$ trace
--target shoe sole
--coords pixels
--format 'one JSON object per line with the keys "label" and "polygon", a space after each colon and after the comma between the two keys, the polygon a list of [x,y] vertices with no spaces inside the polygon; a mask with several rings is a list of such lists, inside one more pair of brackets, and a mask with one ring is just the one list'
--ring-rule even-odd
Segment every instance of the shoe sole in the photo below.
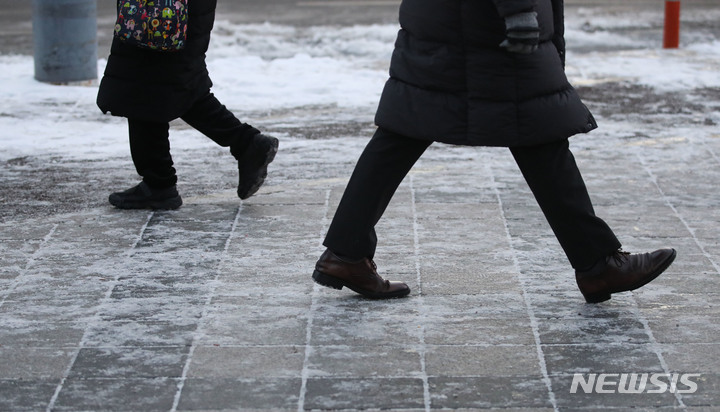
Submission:
{"label": "shoe sole", "polygon": [[260,168],[261,172],[260,177],[248,190],[243,196],[239,189],[237,193],[238,196],[242,201],[250,197],[256,193],[264,183],[265,179],[267,176],[267,168],[274,159],[278,151],[279,147],[279,142],[276,138],[275,140],[265,155],[266,156],[266,160]]}
{"label": "shoe sole", "polygon": [[181,196],[175,198],[158,201],[152,201],[137,203],[130,203],[119,201],[114,201],[111,195],[109,199],[109,203],[117,208],[125,210],[151,209],[154,210],[174,210],[179,208],[183,204]]}
{"label": "shoe sole", "polygon": [[406,296],[410,293],[410,289],[389,293],[380,293],[364,290],[356,287],[344,281],[333,276],[327,275],[317,270],[315,270],[312,276],[313,280],[320,285],[341,291],[344,286],[363,296],[372,299],[383,299],[398,298]]}
{"label": "shoe sole", "polygon": [[600,292],[592,294],[583,295],[587,303],[600,303],[611,299],[611,294],[635,290],[644,286],[654,280],[668,268],[672,264],[676,257],[677,253],[675,249],[673,249],[673,253],[652,273],[637,283],[628,288],[624,288],[619,290],[612,290],[605,292]]}

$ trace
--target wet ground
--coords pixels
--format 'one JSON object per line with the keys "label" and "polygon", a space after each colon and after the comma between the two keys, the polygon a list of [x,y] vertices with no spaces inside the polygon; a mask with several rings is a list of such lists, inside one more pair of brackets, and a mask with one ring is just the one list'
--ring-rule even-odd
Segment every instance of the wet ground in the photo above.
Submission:
{"label": "wet ground", "polygon": [[[379,303],[314,285],[309,278],[322,241],[355,160],[372,132],[372,111],[356,114],[335,105],[242,113],[263,129],[281,136],[281,148],[267,183],[255,197],[241,203],[234,195],[236,169],[228,154],[212,145],[173,150],[185,205],[175,212],[117,211],[105,203],[109,192],[136,183],[127,152],[93,159],[47,152],[2,159],[0,179],[0,410],[111,411],[392,410],[404,411],[461,410],[546,411],[615,410],[711,412],[720,409],[720,329],[717,320],[720,310],[720,196],[720,88],[698,87],[679,92],[654,89],[629,75],[621,79],[588,78],[573,67],[573,58],[616,58],[619,53],[644,53],[633,43],[613,49],[608,45],[570,42],[569,71],[580,93],[601,124],[599,131],[573,139],[572,146],[597,208],[630,252],[670,245],[678,250],[678,260],[662,277],[636,292],[619,294],[603,305],[586,305],[574,284],[573,274],[507,150],[433,145],[401,186],[378,229],[381,239],[376,260],[382,274],[411,284],[410,298]],[[301,25],[393,22],[396,5],[367,3],[349,8],[296,1],[221,1],[222,16],[236,23],[271,21]],[[660,38],[659,12],[646,9],[648,3],[568,1],[568,17],[583,22],[586,31],[609,30],[643,41]],[[28,53],[27,5],[0,0],[0,38],[0,53]],[[613,392],[621,374],[658,374],[665,382],[688,373],[697,390],[681,383],[673,389],[654,386],[635,394]],[[708,3],[687,1],[686,40],[720,38],[720,26],[701,17]],[[609,373],[608,393],[571,392],[574,376]],[[637,12],[648,24],[598,27],[593,17]],[[55,101],[55,110],[64,113],[94,109],[91,102],[83,106]],[[101,5],[100,26],[111,24],[111,6]],[[4,106],[0,112],[30,119],[32,115]],[[98,127],[113,120],[88,114]],[[704,63],[711,70],[719,63],[710,59]]]}

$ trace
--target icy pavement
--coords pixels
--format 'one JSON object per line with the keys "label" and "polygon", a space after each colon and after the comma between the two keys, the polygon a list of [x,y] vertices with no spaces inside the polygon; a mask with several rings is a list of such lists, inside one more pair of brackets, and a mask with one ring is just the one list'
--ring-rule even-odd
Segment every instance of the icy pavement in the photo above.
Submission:
{"label": "icy pavement", "polygon": [[[128,153],[125,122],[99,114],[94,104],[96,87],[54,87],[33,82],[30,56],[0,56],[0,383],[0,410],[130,410],[357,410],[499,409],[516,411],[635,410],[717,411],[720,407],[720,194],[720,37],[717,32],[718,9],[690,16],[683,49],[660,51],[642,24],[658,16],[592,17],[581,8],[569,16],[568,74],[600,121],[600,129],[571,141],[598,213],[613,227],[628,251],[644,251],[667,245],[678,249],[676,264],[649,286],[598,305],[586,305],[576,288],[572,271],[506,149],[432,146],[401,186],[380,225],[377,263],[383,276],[408,282],[413,290],[410,298],[377,302],[313,285],[310,276],[325,232],[356,159],[371,134],[373,110],[387,73],[387,62],[397,28],[391,25],[341,27],[295,27],[272,24],[244,25],[219,21],[208,60],[219,98],[245,120],[282,139],[268,182],[257,195],[242,203],[235,196],[236,171],[230,155],[179,122],[170,133],[185,206],[173,212],[119,211],[105,204],[108,193],[137,183]],[[605,380],[589,393],[571,383],[575,377]],[[641,376],[654,377],[640,393],[621,393],[638,387]],[[621,50],[600,46],[617,42]]]}

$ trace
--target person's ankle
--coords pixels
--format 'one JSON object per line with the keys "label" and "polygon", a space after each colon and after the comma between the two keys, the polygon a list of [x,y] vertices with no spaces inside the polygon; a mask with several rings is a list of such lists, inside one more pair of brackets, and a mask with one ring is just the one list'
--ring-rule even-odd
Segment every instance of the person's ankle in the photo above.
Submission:
{"label": "person's ankle", "polygon": [[576,270],[576,273],[585,276],[592,276],[603,272],[607,266],[607,262],[608,256],[604,256],[596,260],[593,264],[586,268],[578,270]]}
{"label": "person's ankle", "polygon": [[341,260],[348,263],[357,263],[366,258],[363,257],[355,257],[341,253],[336,252],[331,249],[329,249],[331,253]]}
{"label": "person's ankle", "polygon": [[253,139],[256,135],[260,134],[260,130],[251,127],[241,133],[233,142],[230,146],[230,152],[238,161],[245,151],[251,146]]}

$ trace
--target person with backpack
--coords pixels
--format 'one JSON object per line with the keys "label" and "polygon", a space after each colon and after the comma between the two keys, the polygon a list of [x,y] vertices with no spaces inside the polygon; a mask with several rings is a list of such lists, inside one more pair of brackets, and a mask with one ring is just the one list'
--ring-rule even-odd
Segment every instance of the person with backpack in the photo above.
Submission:
{"label": "person with backpack", "polygon": [[127,118],[131,156],[137,172],[143,178],[139,184],[125,191],[113,193],[109,196],[109,202],[120,209],[176,209],[183,204],[176,187],[177,177],[170,151],[169,134],[169,122],[179,118],[223,147],[227,147],[238,163],[238,180],[237,195],[244,200],[256,193],[266,178],[268,165],[272,162],[278,149],[278,140],[237,119],[210,91],[212,86],[205,60],[214,23],[217,0],[148,2],[143,0],[120,0],[118,6],[118,18],[111,51],[97,97],[97,104],[103,112]]}

